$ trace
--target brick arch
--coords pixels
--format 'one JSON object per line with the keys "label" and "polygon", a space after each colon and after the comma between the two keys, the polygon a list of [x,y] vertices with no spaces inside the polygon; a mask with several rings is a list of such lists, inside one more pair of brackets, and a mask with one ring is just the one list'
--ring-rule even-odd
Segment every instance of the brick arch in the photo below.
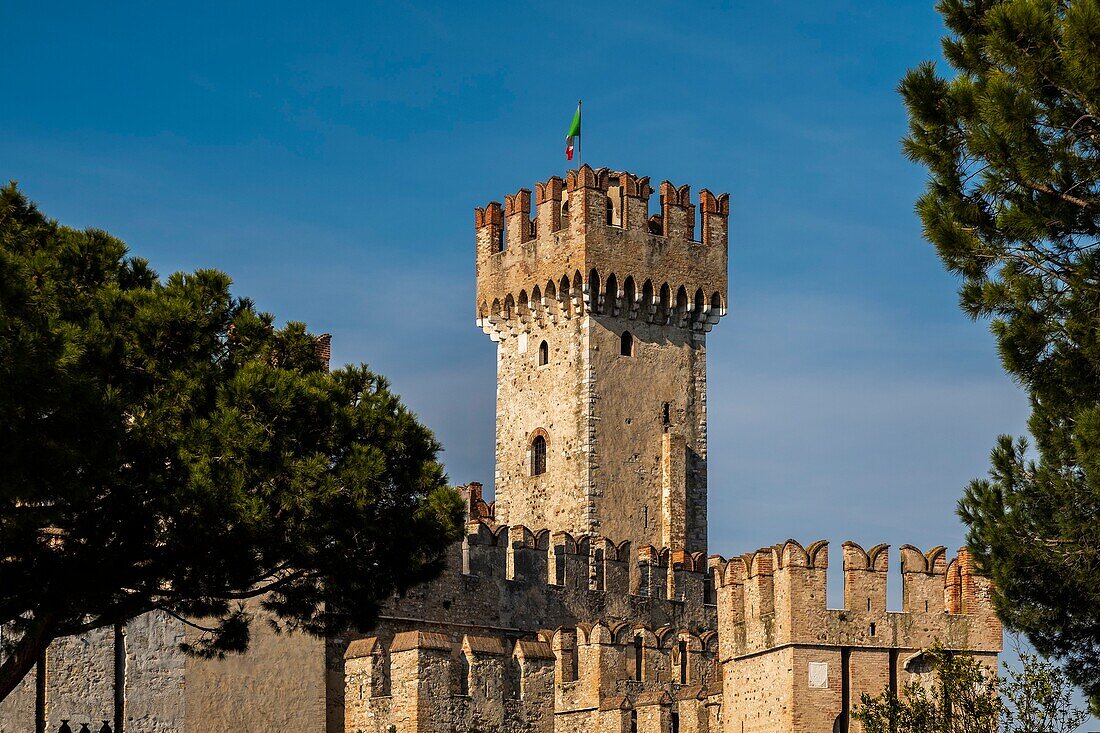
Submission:
{"label": "brick arch", "polygon": [[546,430],[540,427],[535,429],[528,437],[527,447],[528,465],[528,476],[533,477],[541,476],[546,473],[549,467],[549,452],[550,442],[549,435]]}

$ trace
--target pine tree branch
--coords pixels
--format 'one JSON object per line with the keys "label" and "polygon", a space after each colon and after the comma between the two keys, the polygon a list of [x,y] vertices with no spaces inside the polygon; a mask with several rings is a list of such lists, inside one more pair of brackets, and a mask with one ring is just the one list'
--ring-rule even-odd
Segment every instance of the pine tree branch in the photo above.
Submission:
{"label": "pine tree branch", "polygon": [[1095,204],[1087,200],[1061,192],[1047,185],[1021,178],[1020,184],[1036,192],[1054,196],[1059,199],[1065,202],[1082,208],[1089,209],[1093,208]]}

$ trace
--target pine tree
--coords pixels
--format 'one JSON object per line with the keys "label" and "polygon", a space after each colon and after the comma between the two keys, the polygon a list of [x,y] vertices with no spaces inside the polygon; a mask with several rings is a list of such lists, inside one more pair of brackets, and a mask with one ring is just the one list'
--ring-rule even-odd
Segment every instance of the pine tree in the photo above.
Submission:
{"label": "pine tree", "polygon": [[1021,652],[1019,666],[1014,668],[1005,663],[1000,678],[970,656],[951,654],[938,645],[922,653],[928,671],[907,683],[898,695],[887,689],[875,698],[865,692],[852,714],[865,733],[1074,733],[1088,717],[1088,713],[1073,704],[1073,688],[1062,671],[1042,657]]}
{"label": "pine tree", "polygon": [[1022,631],[1041,653],[1062,659],[1070,676],[1100,703],[1100,249],[1100,0],[941,0],[937,6],[950,33],[943,41],[943,53],[955,74],[942,78],[931,61],[910,70],[899,87],[911,119],[904,152],[929,170],[929,186],[916,205],[927,239],[934,244],[946,268],[961,277],[960,306],[973,318],[990,318],[1003,366],[1030,394],[1032,448],[1026,440],[1002,436],[994,448],[989,478],[971,482],[959,503],[959,513],[968,527],[968,545],[996,580],[998,612],[1009,628]]}
{"label": "pine tree", "polygon": [[278,328],[248,301],[231,296],[228,276],[209,269],[160,280],[143,260],[130,258],[123,243],[100,230],[74,231],[47,219],[12,185],[0,190],[0,589],[0,624],[4,626],[0,700],[15,687],[53,639],[113,625],[157,609],[182,618],[201,618],[205,631],[188,649],[195,654],[218,655],[246,649],[251,618],[242,603],[251,598],[283,625],[322,635],[351,626],[365,631],[375,621],[382,599],[438,573],[443,549],[461,535],[461,499],[446,486],[435,439],[388,389],[387,382],[360,365],[328,372],[312,337],[301,323]]}

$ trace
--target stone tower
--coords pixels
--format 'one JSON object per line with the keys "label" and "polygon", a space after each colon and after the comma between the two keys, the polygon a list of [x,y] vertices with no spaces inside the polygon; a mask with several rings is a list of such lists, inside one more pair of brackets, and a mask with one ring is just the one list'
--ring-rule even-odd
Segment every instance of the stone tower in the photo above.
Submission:
{"label": "stone tower", "polygon": [[531,192],[525,189],[476,211],[477,323],[497,344],[496,511],[499,522],[629,539],[635,548],[651,545],[697,552],[707,549],[706,334],[726,311],[728,195],[700,191],[698,217],[687,186],[660,185],[660,213],[649,215],[649,178],[585,166],[536,185],[536,216],[532,219]]}

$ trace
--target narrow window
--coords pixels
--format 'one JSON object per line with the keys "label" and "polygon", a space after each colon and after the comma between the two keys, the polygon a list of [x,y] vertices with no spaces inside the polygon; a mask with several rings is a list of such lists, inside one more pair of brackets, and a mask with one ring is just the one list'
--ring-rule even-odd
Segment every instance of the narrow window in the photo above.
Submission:
{"label": "narrow window", "polygon": [[594,553],[594,562],[595,566],[594,581],[594,589],[598,591],[604,590],[604,549],[597,549]]}
{"label": "narrow window", "polygon": [[850,656],[851,652],[850,648],[841,648],[841,712],[839,718],[839,733],[849,733],[850,727]]}
{"label": "narrow window", "polygon": [[458,694],[462,696],[469,696],[470,692],[470,673],[471,671],[469,661],[464,653],[459,655],[458,674]]}
{"label": "narrow window", "polygon": [[620,355],[625,356],[634,356],[634,339],[632,335],[629,331],[624,331],[621,336],[620,351]]}
{"label": "narrow window", "polygon": [[630,715],[630,733],[638,733],[637,710],[631,710]]}
{"label": "narrow window", "polygon": [[716,595],[713,575],[708,574],[704,578],[703,592],[704,594],[704,604],[709,605],[716,605]]}
{"label": "narrow window", "polygon": [[522,699],[523,695],[522,682],[522,672],[518,658],[512,656],[509,663],[508,674],[509,687],[508,689],[509,697],[513,699]]}
{"label": "narrow window", "polygon": [[555,571],[555,585],[564,586],[566,576],[564,558],[565,548],[562,544],[554,547]]}
{"label": "narrow window", "polygon": [[896,698],[898,691],[898,664],[899,650],[895,648],[889,650],[889,683],[888,688],[891,696]]}
{"label": "narrow window", "polygon": [[610,226],[613,224],[614,216],[614,209],[612,201],[609,196],[606,200],[606,224]]}
{"label": "narrow window", "polygon": [[376,672],[375,683],[373,686],[372,695],[377,696],[388,696],[391,694],[390,681],[391,662],[388,654],[381,654],[374,659]]}
{"label": "narrow window", "polygon": [[548,344],[545,340],[540,343],[538,351],[538,365],[542,366],[548,364]]}
{"label": "narrow window", "polygon": [[531,475],[536,476],[543,475],[546,471],[546,441],[544,437],[540,435],[535,437],[531,445]]}
{"label": "narrow window", "polygon": [[641,682],[643,674],[643,637],[639,635],[634,637],[634,679]]}
{"label": "narrow window", "polygon": [[678,712],[670,712],[670,725],[671,733],[679,733],[680,729],[679,716]]}
{"label": "narrow window", "polygon": [[649,524],[649,510],[646,504],[643,508],[643,520],[644,528],[648,530]]}
{"label": "narrow window", "polygon": [[876,625],[873,621],[869,626],[869,636],[874,637],[876,634]]}
{"label": "narrow window", "polygon": [[671,424],[671,406],[669,402],[664,402],[662,409],[662,419],[664,427],[668,428]]}
{"label": "narrow window", "polygon": [[570,661],[571,665],[569,681],[577,681],[579,678],[579,652],[576,640],[575,638],[570,650]]}
{"label": "narrow window", "polygon": [[678,645],[679,677],[679,684],[686,685],[688,678],[688,660],[687,643],[683,640],[679,640]]}

